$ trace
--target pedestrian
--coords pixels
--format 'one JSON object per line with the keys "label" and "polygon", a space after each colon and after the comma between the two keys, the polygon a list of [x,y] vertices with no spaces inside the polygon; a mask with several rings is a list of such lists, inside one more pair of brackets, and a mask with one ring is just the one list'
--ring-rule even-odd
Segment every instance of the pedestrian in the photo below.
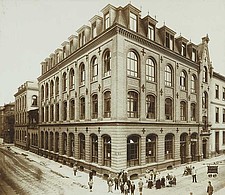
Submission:
{"label": "pedestrian", "polygon": [[109,177],[107,179],[108,188],[108,192],[112,192],[113,180],[110,174]]}
{"label": "pedestrian", "polygon": [[142,191],[144,183],[143,182],[141,177],[138,183],[138,186],[140,194],[141,195],[142,195]]}
{"label": "pedestrian", "polygon": [[135,188],[135,184],[134,181],[132,181],[130,189],[131,191],[131,195],[134,195]]}
{"label": "pedestrian", "polygon": [[93,184],[93,180],[89,180],[88,184],[90,191],[91,192],[92,192]]}
{"label": "pedestrian", "polygon": [[73,167],[73,171],[75,177],[76,176],[78,168],[76,162]]}
{"label": "pedestrian", "polygon": [[208,183],[207,190],[208,195],[212,195],[213,194],[213,190],[214,190],[212,185],[211,184],[210,180]]}
{"label": "pedestrian", "polygon": [[128,189],[129,191],[128,187],[127,182],[125,182],[124,187],[124,191],[125,195],[128,195]]}
{"label": "pedestrian", "polygon": [[154,181],[156,181],[157,172],[155,167],[153,170],[153,173]]}
{"label": "pedestrian", "polygon": [[114,190],[119,190],[119,178],[118,177],[120,176],[116,175],[116,177],[114,179],[115,186]]}
{"label": "pedestrian", "polygon": [[89,181],[92,180],[93,180],[93,172],[91,172],[93,171],[89,172]]}
{"label": "pedestrian", "polygon": [[122,195],[124,192],[124,184],[122,180],[120,183],[120,189]]}
{"label": "pedestrian", "polygon": [[197,182],[197,171],[195,167],[193,165],[192,172],[192,182],[198,183]]}

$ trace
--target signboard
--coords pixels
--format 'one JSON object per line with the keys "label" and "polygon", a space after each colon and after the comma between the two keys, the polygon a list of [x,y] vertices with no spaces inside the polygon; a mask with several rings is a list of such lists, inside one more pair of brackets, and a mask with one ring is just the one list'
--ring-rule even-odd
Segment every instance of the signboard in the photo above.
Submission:
{"label": "signboard", "polygon": [[212,166],[208,166],[208,169],[207,174],[212,173],[217,173],[218,175],[218,166],[214,166],[210,165]]}

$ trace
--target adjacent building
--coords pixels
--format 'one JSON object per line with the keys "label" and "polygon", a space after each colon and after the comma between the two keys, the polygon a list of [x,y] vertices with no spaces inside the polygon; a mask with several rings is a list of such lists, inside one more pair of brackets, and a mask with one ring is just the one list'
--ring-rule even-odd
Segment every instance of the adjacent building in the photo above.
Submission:
{"label": "adjacent building", "polygon": [[15,136],[14,141],[15,145],[21,148],[32,151],[36,153],[38,153],[38,120],[39,116],[38,113],[39,109],[38,104],[38,94],[39,96],[38,87],[38,83],[35,81],[26,81],[25,83],[20,86],[14,96],[15,98]]}
{"label": "adjacent building", "polygon": [[[213,76],[208,47],[209,36],[204,36],[199,44],[192,43],[182,36],[176,36],[176,32],[167,26],[157,27],[157,21],[149,15],[142,17],[141,11],[129,3],[124,7],[116,7],[108,5],[102,9],[102,16],[95,16],[90,19],[90,25],[85,25],[77,30],[77,35],[73,35],[41,63],[41,74],[38,79],[40,95],[39,102],[39,129],[40,133],[39,148],[39,154],[71,166],[75,161],[82,168],[104,175],[111,173],[116,173],[124,169],[128,170],[131,178],[152,168],[163,169],[193,161],[197,161],[210,157],[210,143],[211,125],[209,118],[210,114],[211,90],[210,84]],[[18,126],[16,143],[21,143],[27,134],[27,130]],[[19,90],[16,96],[20,95]]]}

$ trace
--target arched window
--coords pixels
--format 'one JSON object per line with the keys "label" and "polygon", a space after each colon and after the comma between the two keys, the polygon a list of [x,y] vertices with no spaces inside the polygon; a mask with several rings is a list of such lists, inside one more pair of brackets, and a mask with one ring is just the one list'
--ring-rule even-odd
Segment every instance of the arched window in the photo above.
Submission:
{"label": "arched window", "polygon": [[80,99],[80,119],[85,119],[85,98],[83,97],[81,98]]}
{"label": "arched window", "polygon": [[196,121],[196,104],[195,103],[191,103],[191,121]]}
{"label": "arched window", "polygon": [[186,90],[187,88],[186,84],[187,86],[187,83],[186,72],[184,71],[183,70],[180,74],[180,86],[181,90]]}
{"label": "arched window", "polygon": [[192,75],[191,78],[191,93],[196,93],[196,82],[197,80],[195,75]]}
{"label": "arched window", "polygon": [[59,151],[59,134],[57,131],[55,134],[55,152],[58,153]]}
{"label": "arched window", "polygon": [[127,58],[127,75],[130,76],[134,77],[138,77],[138,59],[136,54],[132,51],[130,51],[129,53],[128,51]]}
{"label": "arched window", "polygon": [[98,139],[97,135],[93,134],[91,136],[91,150],[92,162],[97,163],[98,163]]}
{"label": "arched window", "polygon": [[43,102],[44,98],[44,86],[42,84],[41,89],[41,99]]}
{"label": "arched window", "polygon": [[138,118],[138,94],[135,92],[131,91],[129,92],[128,93],[127,100],[127,104],[128,108],[127,109],[128,117],[131,118]]}
{"label": "arched window", "polygon": [[45,150],[48,150],[48,132],[46,130],[45,135],[45,148],[44,146]]}
{"label": "arched window", "polygon": [[85,160],[85,135],[81,133],[80,135],[79,133],[79,158],[83,160]]}
{"label": "arched window", "polygon": [[57,102],[55,109],[55,120],[58,121],[59,121],[59,104]]}
{"label": "arched window", "polygon": [[207,109],[208,107],[208,96],[207,92],[203,92],[202,95],[202,108],[203,108]]}
{"label": "arched window", "polygon": [[127,138],[127,166],[130,167],[139,165],[139,137],[136,135],[132,135]]}
{"label": "arched window", "polygon": [[50,105],[50,121],[54,121],[54,105],[52,105],[54,104]]}
{"label": "arched window", "polygon": [[111,165],[111,137],[107,135],[105,135],[104,137],[103,135],[103,140],[104,148],[103,146],[104,161],[104,166],[106,166],[110,167]]}
{"label": "arched window", "polygon": [[[41,131],[41,148],[45,149],[44,148],[44,133],[45,132]],[[21,139],[21,130],[20,132],[20,141]]]}
{"label": "arched window", "polygon": [[156,100],[155,96],[151,95],[147,95],[146,100],[146,118],[153,119],[155,119],[156,113]]}
{"label": "arched window", "polygon": [[165,119],[168,120],[172,120],[173,116],[173,104],[171,99],[170,98],[166,98],[165,101]]}
{"label": "arched window", "polygon": [[207,67],[205,65],[203,68],[203,82],[206,83],[208,82],[208,74]]}
{"label": "arched window", "polygon": [[70,119],[73,120],[75,115],[75,101],[72,99],[70,102]]}
{"label": "arched window", "polygon": [[165,85],[170,87],[173,86],[172,81],[173,83],[172,70],[172,69],[168,64],[165,68]]}
{"label": "arched window", "polygon": [[32,98],[32,104],[30,105],[34,106],[37,106],[37,95],[33,95]]}
{"label": "arched window", "polygon": [[53,132],[50,132],[50,146],[49,150],[52,151],[53,151],[53,143],[54,137],[53,136]]}
{"label": "arched window", "polygon": [[59,77],[56,77],[55,86],[55,94],[58,95],[59,93]]}
{"label": "arched window", "polygon": [[98,77],[97,79],[98,75],[98,62],[96,57],[95,55],[92,59],[91,64],[91,78],[92,76],[91,80],[93,81],[97,81]]}
{"label": "arched window", "polygon": [[69,88],[72,89],[74,88],[74,70],[75,69],[71,68],[69,74]]}
{"label": "arched window", "polygon": [[103,68],[104,66],[104,70],[103,73],[104,71],[104,76],[108,76],[111,75],[111,53],[108,49],[107,52],[106,50],[103,57],[104,63]]}
{"label": "arched window", "polygon": [[166,135],[165,138],[165,160],[173,159],[174,157],[174,151],[173,153],[174,149],[174,135],[170,133]]}
{"label": "arched window", "polygon": [[64,131],[62,134],[62,155],[66,155],[67,153],[67,135]]}
{"label": "arched window", "polygon": [[104,117],[107,118],[111,117],[111,93],[112,92],[108,91],[104,93]]}
{"label": "arched window", "polygon": [[98,117],[98,95],[96,94],[95,93],[92,97],[92,118],[94,119]]}
{"label": "arched window", "polygon": [[46,106],[45,111],[45,122],[49,122],[49,108],[50,107]]}
{"label": "arched window", "polygon": [[155,74],[155,67],[156,67],[154,62],[153,60],[149,58],[149,59],[146,60],[146,80],[154,82],[156,81],[155,77],[156,79]]}
{"label": "arched window", "polygon": [[156,162],[156,137],[157,139],[156,135],[152,134],[149,134],[146,138],[146,163]]}
{"label": "arched window", "polygon": [[73,157],[74,157],[75,148],[74,139],[74,134],[73,133],[69,133],[69,144],[68,142],[69,146],[69,151],[68,156]]}
{"label": "arched window", "polygon": [[80,75],[79,73],[80,77],[80,85],[84,85],[85,83],[85,65],[82,63],[81,63],[79,71]]}
{"label": "arched window", "polygon": [[51,80],[50,85],[50,97],[53,97],[54,93],[54,84],[53,80]]}
{"label": "arched window", "polygon": [[63,104],[63,120],[67,120],[67,101],[64,101]]}
{"label": "arched window", "polygon": [[62,78],[62,90],[63,92],[66,91],[67,86],[66,85],[66,72],[64,72]]}
{"label": "arched window", "polygon": [[180,120],[182,121],[186,121],[187,119],[187,107],[186,102],[182,101],[180,103]]}
{"label": "arched window", "polygon": [[187,156],[188,150],[187,152],[188,147],[187,149],[188,145],[187,146],[188,142],[188,137],[187,133],[182,133],[180,137],[180,152],[181,164],[186,163],[187,161]]}

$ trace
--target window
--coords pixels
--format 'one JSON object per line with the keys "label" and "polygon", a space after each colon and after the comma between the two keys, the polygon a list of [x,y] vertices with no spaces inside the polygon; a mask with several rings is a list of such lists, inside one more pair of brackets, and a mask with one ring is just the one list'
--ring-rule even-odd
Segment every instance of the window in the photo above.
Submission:
{"label": "window", "polygon": [[80,66],[80,85],[84,85],[85,83],[85,65],[82,63]]}
{"label": "window", "polygon": [[187,107],[186,102],[182,101],[180,103],[180,120],[183,121],[187,120],[187,110],[186,105]]}
{"label": "window", "polygon": [[215,109],[215,122],[218,123],[219,123],[219,108],[217,106]]}
{"label": "window", "polygon": [[147,136],[146,139],[146,163],[156,162],[156,135],[152,134],[151,134]]}
{"label": "window", "polygon": [[71,40],[70,43],[70,53],[72,53],[74,51],[73,40]]}
{"label": "window", "polygon": [[156,111],[156,98],[152,95],[148,95],[146,98],[146,118],[153,119],[155,119]]}
{"label": "window", "polygon": [[80,119],[85,119],[85,99],[83,96],[80,100]]}
{"label": "window", "polygon": [[225,109],[223,109],[223,123],[225,123]]}
{"label": "window", "polygon": [[191,103],[191,121],[196,121],[196,104],[195,103]]}
{"label": "window", "polygon": [[65,92],[67,87],[66,84],[66,72],[64,72],[62,78],[62,91]]}
{"label": "window", "polygon": [[108,76],[111,75],[111,54],[109,50],[107,50],[104,54],[104,58],[103,56],[104,62],[104,76]]}
{"label": "window", "polygon": [[42,84],[41,91],[41,99],[43,102],[44,98],[44,86]]}
{"label": "window", "polygon": [[152,59],[147,59],[146,62],[146,80],[150,81],[155,82],[155,65]]}
{"label": "window", "polygon": [[67,102],[65,102],[67,101],[63,102],[63,120],[67,120]]}
{"label": "window", "polygon": [[55,112],[55,120],[58,121],[59,121],[59,104],[57,102]]}
{"label": "window", "polygon": [[174,137],[173,134],[167,134],[165,137],[165,160],[173,159],[173,141]]}
{"label": "window", "polygon": [[197,58],[197,53],[195,48],[193,48],[192,51],[192,61],[196,62]]}
{"label": "window", "polygon": [[165,68],[165,85],[171,87],[172,85],[172,70],[170,66],[168,64]]}
{"label": "window", "polygon": [[94,94],[92,97],[92,118],[94,119],[98,117],[98,98],[97,94]]}
{"label": "window", "polygon": [[104,18],[105,20],[104,19],[105,23],[105,29],[109,28],[110,24],[109,18],[110,20],[109,13],[106,13]]}
{"label": "window", "polygon": [[111,92],[108,91],[104,93],[104,117],[107,118],[111,117]]}
{"label": "window", "polygon": [[59,57],[59,53],[57,53],[56,56],[56,63],[59,63],[60,59]]}
{"label": "window", "polygon": [[138,94],[135,92],[128,92],[127,103],[127,109],[128,117],[131,118],[138,118]]}
{"label": "window", "polygon": [[79,36],[79,45],[80,47],[84,45],[86,43],[85,36],[85,32],[84,31],[80,33]]}
{"label": "window", "polygon": [[225,100],[225,88],[223,86],[223,100]]}
{"label": "window", "polygon": [[98,139],[97,135],[93,134],[91,137],[91,158],[92,156],[91,161],[91,162],[98,163]]}
{"label": "window", "polygon": [[215,98],[218,99],[219,99],[219,85],[215,85]]}
{"label": "window", "polygon": [[97,35],[97,30],[96,23],[95,21],[92,25],[92,38],[96,37]]}
{"label": "window", "polygon": [[148,27],[148,37],[149,39],[154,41],[154,27],[149,24]]}
{"label": "window", "polygon": [[48,99],[49,95],[49,87],[48,83],[46,83],[45,90],[45,98]]}
{"label": "window", "polygon": [[172,100],[168,98],[166,98],[165,103],[165,119],[168,120],[172,120],[172,110],[173,106],[172,108],[173,104],[172,106]]}
{"label": "window", "polygon": [[59,151],[59,134],[57,131],[55,134],[55,152],[58,153]]}
{"label": "window", "polygon": [[48,105],[45,109],[45,122],[49,122],[49,108]]}
{"label": "window", "polygon": [[206,92],[203,92],[202,97],[202,108],[208,109],[206,108],[208,108],[208,96]]}
{"label": "window", "polygon": [[191,77],[191,93],[196,93],[196,77],[197,76],[193,75]]}
{"label": "window", "polygon": [[79,158],[83,160],[85,160],[85,135],[81,133],[80,135],[79,133]]}
{"label": "window", "polygon": [[104,166],[106,166],[110,167],[111,165],[111,140],[110,136],[106,135],[103,137],[103,142],[104,146],[103,146],[104,162]]}
{"label": "window", "polygon": [[53,97],[54,93],[54,84],[53,80],[51,80],[50,85],[50,97]]}
{"label": "window", "polygon": [[69,133],[69,151],[68,156],[71,157],[76,157],[74,155],[75,149],[74,138],[74,134],[73,133]]}
{"label": "window", "polygon": [[186,82],[187,84],[186,77],[186,72],[184,71],[183,70],[180,74],[180,86],[181,90],[186,90]]}
{"label": "window", "polygon": [[63,49],[63,59],[67,57],[66,52],[66,46],[64,46]]}
{"label": "window", "polygon": [[51,122],[54,121],[54,105],[51,105],[50,108],[50,120]]}
{"label": "window", "polygon": [[74,69],[72,68],[70,69],[69,78],[69,85],[70,89],[73,89],[74,87]]}
{"label": "window", "polygon": [[32,101],[31,105],[33,106],[37,106],[37,95],[33,95],[32,97]]}
{"label": "window", "polygon": [[98,64],[97,59],[95,56],[92,60],[92,81],[97,81],[98,77],[97,79],[98,75]]}
{"label": "window", "polygon": [[203,72],[203,82],[206,83],[208,82],[208,74],[207,76],[208,72],[207,74],[207,69],[204,65]]}
{"label": "window", "polygon": [[137,16],[131,12],[130,13],[130,29],[136,32],[137,32]]}
{"label": "window", "polygon": [[225,144],[225,131],[223,131],[223,142],[222,140],[224,146]]}
{"label": "window", "polygon": [[172,50],[173,50],[174,46],[174,36],[169,34],[170,33],[166,32],[166,47]]}
{"label": "window", "polygon": [[181,54],[182,56],[186,57],[186,43],[182,43],[181,48]]}
{"label": "window", "polygon": [[70,119],[73,120],[75,115],[75,102],[76,101],[72,100],[70,102]]}
{"label": "window", "polygon": [[128,52],[127,59],[127,75],[129,76],[138,77],[138,60],[136,55],[133,51],[129,51],[131,52]]}
{"label": "window", "polygon": [[127,165],[128,167],[137,166],[139,163],[139,137],[134,135],[127,137]]}
{"label": "window", "polygon": [[56,77],[55,86],[55,91],[56,95],[59,95],[59,77]]}

